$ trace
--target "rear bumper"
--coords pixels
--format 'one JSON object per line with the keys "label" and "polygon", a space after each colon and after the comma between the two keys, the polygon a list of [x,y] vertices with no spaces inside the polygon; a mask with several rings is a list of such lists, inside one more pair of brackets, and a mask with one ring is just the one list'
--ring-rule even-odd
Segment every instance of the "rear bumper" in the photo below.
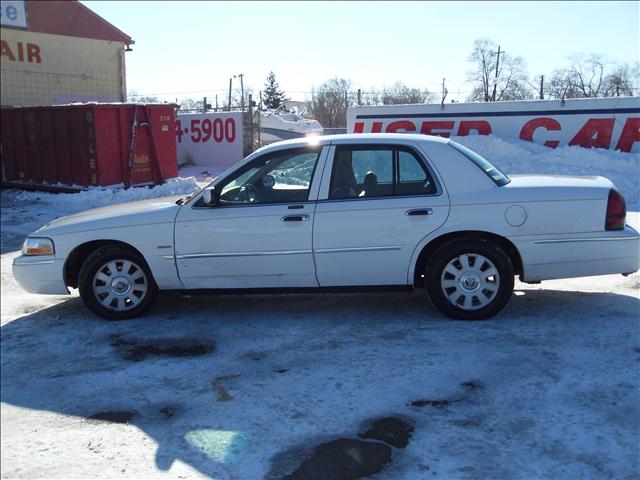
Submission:
{"label": "rear bumper", "polygon": [[536,281],[552,279],[623,273],[632,273],[640,270],[640,234],[628,225],[624,230],[611,232],[600,232],[593,234],[581,234],[549,238],[530,238],[513,241],[521,255],[523,263],[523,271],[522,280],[527,281]]}
{"label": "rear bumper", "polygon": [[20,286],[28,292],[42,294],[68,294],[69,292],[63,279],[63,275],[64,259],[57,259],[53,256],[41,256],[29,257],[21,255],[15,258],[13,261],[12,269],[14,277]]}

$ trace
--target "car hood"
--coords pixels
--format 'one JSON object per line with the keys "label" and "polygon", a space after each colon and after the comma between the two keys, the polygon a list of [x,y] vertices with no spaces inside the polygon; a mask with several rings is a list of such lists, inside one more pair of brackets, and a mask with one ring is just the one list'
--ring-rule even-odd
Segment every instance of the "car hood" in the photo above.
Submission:
{"label": "car hood", "polygon": [[118,204],[85,211],[56,219],[39,229],[34,233],[46,235],[63,234],[87,230],[114,228],[121,228],[130,226],[171,222],[173,221],[180,207],[176,202],[181,196],[171,196]]}

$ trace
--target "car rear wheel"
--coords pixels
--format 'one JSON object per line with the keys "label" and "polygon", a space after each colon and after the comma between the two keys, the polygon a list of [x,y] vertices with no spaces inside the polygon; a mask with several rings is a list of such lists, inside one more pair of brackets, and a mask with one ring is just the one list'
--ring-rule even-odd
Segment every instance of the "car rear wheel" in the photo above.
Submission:
{"label": "car rear wheel", "polygon": [[446,243],[435,251],[427,265],[425,272],[426,287],[430,300],[441,312],[455,319],[472,320],[482,320],[497,314],[508,302],[513,291],[514,277],[514,268],[508,255],[497,245],[487,240],[477,240],[457,239]]}
{"label": "car rear wheel", "polygon": [[143,258],[134,252],[118,245],[108,245],[98,249],[89,256],[82,265],[79,276],[79,291],[82,299],[87,308],[100,317],[110,320],[119,320],[136,317],[143,314],[154,304],[157,297],[158,289],[147,265]]}

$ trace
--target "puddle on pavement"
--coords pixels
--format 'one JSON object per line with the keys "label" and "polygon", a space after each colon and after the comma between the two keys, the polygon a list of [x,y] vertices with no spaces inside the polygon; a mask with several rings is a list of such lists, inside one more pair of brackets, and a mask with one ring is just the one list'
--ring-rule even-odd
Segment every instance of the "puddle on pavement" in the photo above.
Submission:
{"label": "puddle on pavement", "polygon": [[476,380],[470,380],[461,383],[461,386],[470,391],[478,390],[484,388],[484,383],[480,381]]}
{"label": "puddle on pavement", "polygon": [[176,407],[168,405],[170,406],[161,407],[158,411],[162,419],[167,419],[171,417],[174,416],[174,415],[176,411]]}
{"label": "puddle on pavement", "polygon": [[367,431],[360,434],[360,438],[367,439],[375,439],[386,443],[397,448],[405,448],[409,442],[414,429],[412,425],[406,421],[395,417],[387,417],[376,420]]}
{"label": "puddle on pavement", "polygon": [[136,411],[104,411],[102,412],[98,412],[86,418],[89,423],[109,423],[128,424],[129,422],[137,413]]}
{"label": "puddle on pavement", "polygon": [[[283,480],[321,480],[325,479],[348,480],[354,480],[371,476],[380,472],[392,461],[394,448],[405,448],[410,441],[414,428],[408,421],[395,417],[385,417],[366,422],[368,429],[359,434],[360,438],[339,438],[316,445],[313,449],[292,473],[277,477]],[[282,458],[288,458],[288,451],[280,454]],[[291,450],[291,454],[300,450],[299,446]]]}
{"label": "puddle on pavement", "polygon": [[426,406],[430,406],[439,409],[445,409],[454,404],[458,402],[457,400],[432,400],[420,399],[410,403],[409,406],[414,407],[421,408]]}
{"label": "puddle on pavement", "polygon": [[123,338],[118,335],[110,336],[110,342],[111,346],[115,347],[126,360],[133,361],[141,361],[149,357],[163,356],[168,357],[192,357],[205,355],[215,351],[215,345],[212,343],[204,343],[191,339],[162,339],[151,341],[147,341],[136,339],[127,339]]}
{"label": "puddle on pavement", "polygon": [[283,477],[283,480],[314,480],[329,479],[352,480],[370,476],[381,471],[392,460],[392,449],[386,444],[346,438],[341,438],[320,444],[315,447],[311,456],[302,462],[299,467],[290,474]]}

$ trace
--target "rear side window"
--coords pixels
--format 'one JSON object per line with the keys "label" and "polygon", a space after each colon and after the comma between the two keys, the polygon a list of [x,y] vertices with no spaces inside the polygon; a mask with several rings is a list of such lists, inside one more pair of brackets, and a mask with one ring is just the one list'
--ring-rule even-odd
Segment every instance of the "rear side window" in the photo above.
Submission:
{"label": "rear side window", "polygon": [[484,172],[496,185],[501,186],[508,184],[510,180],[506,175],[496,168],[493,164],[477,153],[470,149],[462,145],[449,140],[448,144],[470,160]]}
{"label": "rear side window", "polygon": [[405,147],[389,145],[364,145],[352,146],[336,146],[329,199],[353,199],[379,197],[421,195],[435,194],[437,190],[432,176],[419,157],[410,149]]}

